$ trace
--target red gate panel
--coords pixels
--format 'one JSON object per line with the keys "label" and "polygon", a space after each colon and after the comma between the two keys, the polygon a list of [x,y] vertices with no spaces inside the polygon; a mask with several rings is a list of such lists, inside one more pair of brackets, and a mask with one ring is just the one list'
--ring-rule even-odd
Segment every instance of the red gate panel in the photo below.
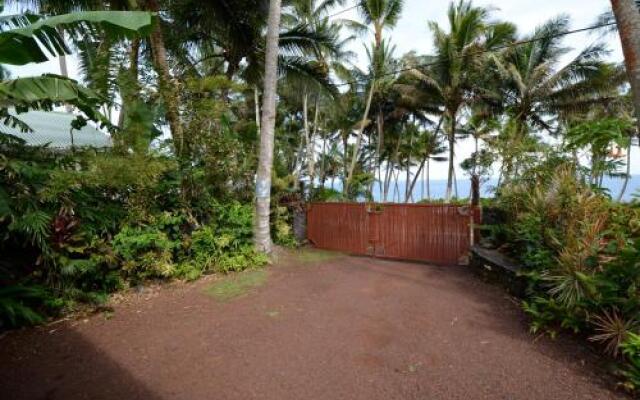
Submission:
{"label": "red gate panel", "polygon": [[[356,203],[312,203],[308,212],[307,237],[318,248],[343,251],[358,254],[389,258],[431,262],[439,264],[460,264],[467,255],[470,244],[470,207],[446,205],[387,204],[379,205]],[[479,222],[479,209],[473,212],[475,220]]]}

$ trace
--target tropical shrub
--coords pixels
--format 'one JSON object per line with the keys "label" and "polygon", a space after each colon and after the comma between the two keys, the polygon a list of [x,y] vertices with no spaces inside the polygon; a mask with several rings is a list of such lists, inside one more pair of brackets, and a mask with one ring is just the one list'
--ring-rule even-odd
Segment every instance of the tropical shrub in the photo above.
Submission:
{"label": "tropical shrub", "polygon": [[[109,293],[131,285],[141,284],[147,279],[196,279],[206,272],[229,272],[264,265],[268,259],[254,251],[252,243],[253,206],[229,199],[215,200],[204,182],[193,182],[203,193],[189,200],[181,196],[182,174],[176,162],[158,154],[127,154],[81,150],[71,153],[58,152],[45,148],[29,147],[16,140],[4,140],[0,145],[3,151],[0,160],[0,281],[3,290],[0,294],[0,319],[4,326],[38,323],[48,316],[74,309],[82,303],[98,304],[105,301]],[[273,211],[278,217],[274,220],[275,236],[280,243],[290,240],[289,215],[286,208]],[[207,179],[196,170],[191,171],[191,179]]]}
{"label": "tropical shrub", "polygon": [[604,193],[595,190],[579,179],[575,169],[565,165],[551,173],[534,174],[531,180],[514,181],[502,188],[498,203],[508,216],[504,229],[506,242],[502,247],[522,262],[529,284],[528,297],[524,302],[524,309],[532,317],[532,330],[556,333],[560,328],[589,335],[591,341],[601,344],[604,351],[619,360],[622,353],[626,354],[623,358],[631,363],[624,373],[629,385],[633,385],[633,361],[637,361],[629,343],[640,331],[640,208],[612,202]]}

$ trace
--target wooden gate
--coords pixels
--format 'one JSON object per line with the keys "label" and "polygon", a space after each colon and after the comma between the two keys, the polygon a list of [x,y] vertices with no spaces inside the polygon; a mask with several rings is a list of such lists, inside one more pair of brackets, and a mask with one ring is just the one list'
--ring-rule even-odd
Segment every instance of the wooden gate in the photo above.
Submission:
{"label": "wooden gate", "polygon": [[[471,208],[467,206],[440,205],[346,203],[311,203],[307,215],[307,239],[318,248],[348,252],[353,254],[368,255],[379,257],[429,262],[439,264],[465,264],[470,245]],[[474,222],[479,223],[480,209],[474,209]]]}

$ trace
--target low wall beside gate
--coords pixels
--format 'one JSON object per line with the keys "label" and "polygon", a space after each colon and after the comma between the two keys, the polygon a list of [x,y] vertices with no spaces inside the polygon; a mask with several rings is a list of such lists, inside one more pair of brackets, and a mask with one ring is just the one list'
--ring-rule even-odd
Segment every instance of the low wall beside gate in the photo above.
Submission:
{"label": "low wall beside gate", "polygon": [[323,249],[348,252],[353,254],[445,264],[449,265],[467,263],[471,241],[472,217],[474,226],[480,224],[480,209],[467,206],[445,205],[355,203],[313,203],[308,206],[307,217],[307,238],[314,246]]}

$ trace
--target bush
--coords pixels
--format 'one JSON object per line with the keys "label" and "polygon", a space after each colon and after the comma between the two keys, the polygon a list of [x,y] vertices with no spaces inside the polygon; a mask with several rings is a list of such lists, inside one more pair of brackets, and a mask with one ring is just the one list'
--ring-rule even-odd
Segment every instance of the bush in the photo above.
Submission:
{"label": "bush", "polygon": [[[196,279],[208,271],[224,273],[264,265],[268,259],[253,250],[253,206],[222,196],[226,184],[219,183],[213,190],[204,182],[212,177],[199,166],[180,167],[176,161],[158,154],[128,154],[87,150],[65,153],[3,141],[6,136],[0,135],[0,285],[0,320],[5,327],[37,323],[48,317],[74,309],[80,303],[98,304],[105,301],[109,293],[148,279]],[[274,209],[274,237],[278,243],[290,243],[290,217],[286,209]]]}
{"label": "bush", "polygon": [[126,276],[135,281],[155,277],[169,277],[174,273],[173,252],[180,244],[170,240],[166,233],[161,231],[155,227],[134,227],[126,226],[114,237],[113,244],[114,253],[122,260],[122,269]]}
{"label": "bush", "polygon": [[252,242],[253,216],[253,207],[249,205],[243,205],[237,202],[232,202],[226,205],[215,203],[213,207],[214,213],[212,220],[209,224],[193,232],[191,242],[191,249],[193,260],[205,270],[209,269],[220,272],[241,271],[250,267],[264,265],[267,260],[263,255],[259,254],[254,250]]}
{"label": "bush", "polygon": [[580,182],[571,168],[557,168],[553,173],[527,181],[513,182],[502,188],[499,204],[508,216],[504,231],[506,241],[505,248],[524,265],[529,284],[528,298],[524,303],[524,309],[532,317],[532,331],[546,330],[554,335],[560,328],[588,334],[591,340],[601,344],[605,352],[616,358],[622,350],[630,364],[625,369],[626,384],[637,387],[637,356],[633,352],[631,342],[640,332],[640,211],[635,207],[614,203],[605,195]]}

